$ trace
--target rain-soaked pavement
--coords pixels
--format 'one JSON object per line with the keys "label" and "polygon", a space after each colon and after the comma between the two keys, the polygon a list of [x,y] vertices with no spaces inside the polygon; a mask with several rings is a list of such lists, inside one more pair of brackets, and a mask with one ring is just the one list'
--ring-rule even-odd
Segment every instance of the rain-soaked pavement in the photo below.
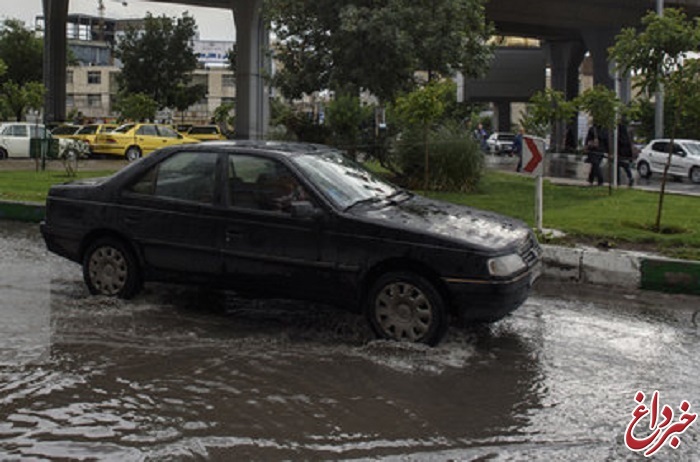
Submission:
{"label": "rain-soaked pavement", "polygon": [[[689,401],[692,413],[700,408],[700,329],[692,320],[700,299],[637,292],[622,293],[540,284],[536,294],[511,317],[486,329],[452,329],[446,342],[435,348],[374,341],[360,317],[329,308],[282,301],[256,302],[163,285],[148,286],[145,294],[130,302],[88,296],[78,266],[46,252],[35,225],[0,222],[0,460],[277,460],[281,459],[502,460],[644,460],[624,446],[625,430],[635,407],[634,393],[659,391],[660,403],[674,408],[677,422],[681,400]],[[656,456],[661,460],[700,460],[700,424],[696,422],[681,435],[679,448],[663,447]],[[642,438],[645,430],[640,423],[635,435]]]}

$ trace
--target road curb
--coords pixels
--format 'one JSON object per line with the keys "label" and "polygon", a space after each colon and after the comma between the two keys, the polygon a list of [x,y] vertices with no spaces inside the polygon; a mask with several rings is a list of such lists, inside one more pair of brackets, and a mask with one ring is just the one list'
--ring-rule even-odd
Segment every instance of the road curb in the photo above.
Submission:
{"label": "road curb", "polygon": [[46,209],[45,204],[29,202],[13,201],[0,201],[0,219],[6,219],[29,222],[39,222],[44,219]]}
{"label": "road curb", "polygon": [[543,245],[544,276],[553,279],[603,286],[633,289],[642,289],[666,292],[700,295],[700,262],[672,259],[639,252],[616,250],[603,250],[586,247],[566,247]]}

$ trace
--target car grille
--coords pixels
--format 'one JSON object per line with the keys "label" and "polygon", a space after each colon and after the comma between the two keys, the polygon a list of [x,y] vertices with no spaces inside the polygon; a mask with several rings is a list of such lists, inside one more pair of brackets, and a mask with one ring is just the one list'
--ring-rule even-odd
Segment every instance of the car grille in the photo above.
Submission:
{"label": "car grille", "polygon": [[533,234],[530,234],[524,241],[521,245],[518,252],[525,262],[528,267],[532,267],[540,260],[542,251],[540,246]]}

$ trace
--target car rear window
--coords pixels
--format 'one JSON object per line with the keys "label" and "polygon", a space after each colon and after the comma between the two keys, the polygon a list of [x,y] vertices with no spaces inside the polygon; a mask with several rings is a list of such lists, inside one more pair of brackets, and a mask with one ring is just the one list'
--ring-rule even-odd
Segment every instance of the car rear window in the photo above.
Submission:
{"label": "car rear window", "polygon": [[204,126],[200,127],[193,127],[189,130],[188,134],[201,135],[207,135],[214,134],[212,135],[218,134],[218,131],[216,127],[210,126]]}

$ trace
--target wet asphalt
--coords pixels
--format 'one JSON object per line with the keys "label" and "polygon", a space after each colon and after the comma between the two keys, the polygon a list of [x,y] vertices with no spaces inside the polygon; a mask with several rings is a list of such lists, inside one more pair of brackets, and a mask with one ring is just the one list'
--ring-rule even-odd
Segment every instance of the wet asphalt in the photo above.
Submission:
{"label": "wet asphalt", "polygon": [[[283,300],[251,301],[227,294],[163,285],[147,285],[143,294],[130,302],[88,295],[78,266],[46,252],[36,225],[0,221],[0,460],[376,460],[645,460],[625,447],[624,433],[634,411],[636,391],[659,392],[661,402],[676,409],[686,399],[695,413],[700,407],[700,326],[700,298],[635,291],[622,292],[541,281],[526,304],[507,319],[487,327],[452,327],[445,342],[435,348],[373,340],[362,318],[333,308]],[[700,460],[700,424],[696,423],[681,435],[678,449],[665,446],[656,455],[657,460]]]}

